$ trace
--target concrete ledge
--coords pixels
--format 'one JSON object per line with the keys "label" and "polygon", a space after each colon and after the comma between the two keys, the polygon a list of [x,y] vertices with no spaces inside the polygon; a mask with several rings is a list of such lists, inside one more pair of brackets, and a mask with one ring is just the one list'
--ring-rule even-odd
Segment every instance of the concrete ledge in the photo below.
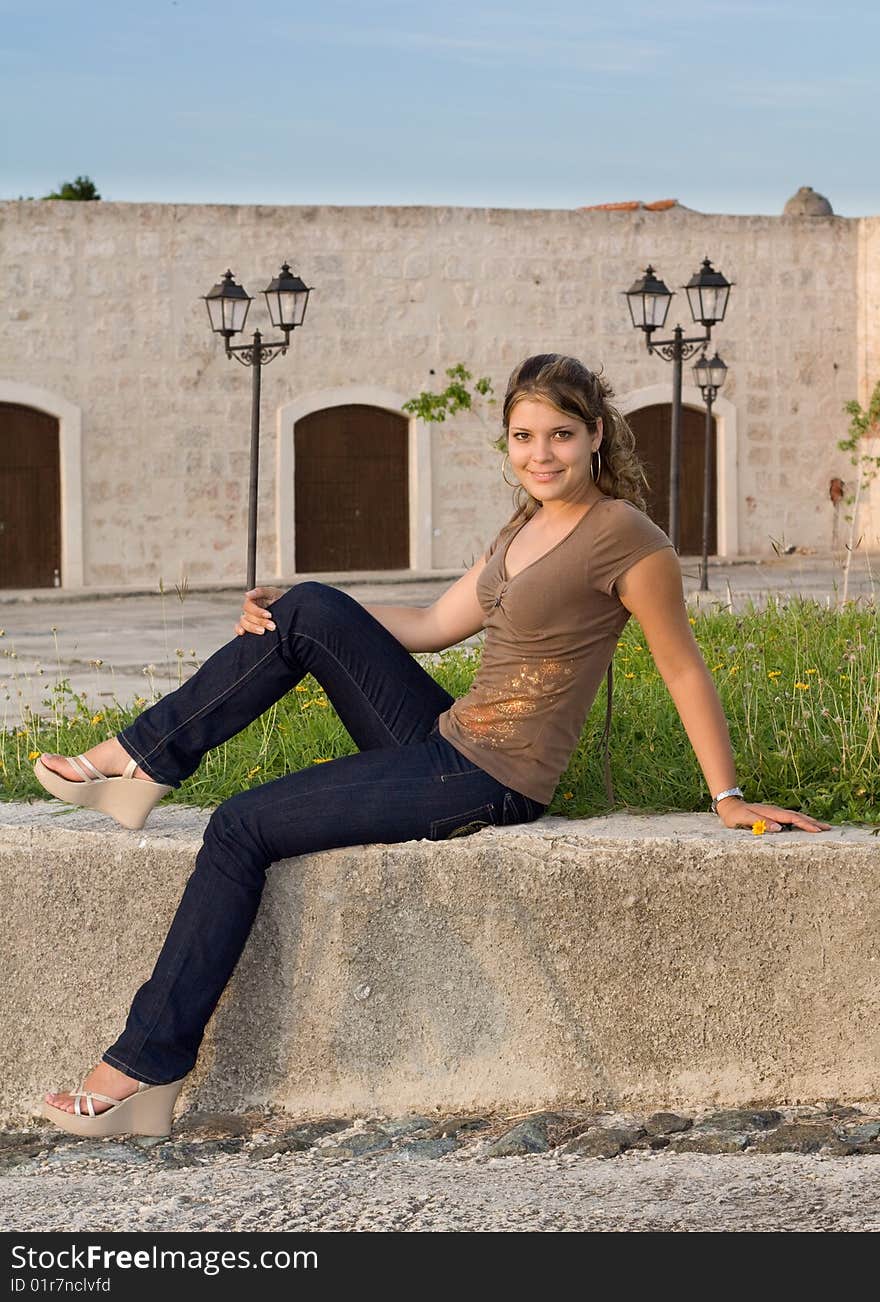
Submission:
{"label": "concrete ledge", "polygon": [[[880,1095],[880,839],[857,827],[756,837],[701,815],[620,815],[581,821],[554,818],[441,843],[422,841],[332,850],[273,866],[254,931],[209,1027],[200,1060],[181,1096],[181,1108],[238,1109],[274,1105],[300,1116],[439,1109],[520,1109],[582,1103],[615,1109],[657,1105],[692,1107],[871,1099]],[[0,1119],[16,1123],[31,1115],[45,1089],[72,1087],[120,1031],[132,994],[149,975],[197,852],[208,813],[160,807],[142,833],[126,832],[99,815],[42,802],[0,805],[3,952],[7,957],[0,1008]]]}

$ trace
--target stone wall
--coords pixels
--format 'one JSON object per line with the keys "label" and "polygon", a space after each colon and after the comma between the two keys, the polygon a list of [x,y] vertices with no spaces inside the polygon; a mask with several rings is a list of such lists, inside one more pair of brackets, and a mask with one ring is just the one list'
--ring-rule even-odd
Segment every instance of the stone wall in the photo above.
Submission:
{"label": "stone wall", "polygon": [[[619,1111],[649,1107],[741,1107],[877,1099],[880,1094],[879,962],[880,849],[869,828],[837,824],[828,832],[754,835],[746,829],[726,829],[712,814],[614,815],[585,819],[544,817],[531,824],[488,828],[466,837],[338,848],[273,864],[253,930],[213,1017],[195,1070],[185,1083],[184,1107],[215,1110],[279,1107],[300,1116],[496,1109],[518,1111],[576,1105]],[[67,1089],[122,1031],[131,997],[149,975],[202,840],[209,812],[161,805],[141,832],[122,830],[94,811],[73,810],[60,819],[50,802],[0,804],[0,945],[14,960],[0,1015],[0,1124],[22,1122],[46,1089]]]}
{"label": "stone wall", "polygon": [[[671,367],[649,355],[630,324],[621,293],[650,260],[671,287],[680,287],[707,253],[735,284],[728,318],[716,335],[730,372],[725,395],[736,418],[728,540],[740,554],[772,554],[772,540],[827,550],[833,533],[829,481],[853,470],[835,442],[846,431],[845,401],[864,392],[880,358],[880,220],[704,215],[679,207],[663,212],[598,212],[417,207],[305,207],[201,206],[19,202],[0,203],[0,259],[6,291],[0,314],[0,402],[34,388],[82,411],[82,580],[88,585],[129,584],[241,580],[245,550],[250,376],[224,357],[199,299],[227,268],[256,296],[286,257],[315,290],[290,352],[264,371],[258,577],[278,577],[288,519],[278,519],[278,412],[308,396],[355,394],[370,386],[404,399],[442,382],[445,368],[459,361],[491,379],[500,400],[511,367],[531,351],[567,351],[604,370],[629,408],[659,384],[671,388]],[[447,569],[469,565],[511,510],[495,450],[499,407],[421,431],[430,448],[430,521],[420,520],[427,543],[420,568]],[[681,291],[669,315],[669,327],[690,317]],[[261,296],[248,326],[267,322]]]}

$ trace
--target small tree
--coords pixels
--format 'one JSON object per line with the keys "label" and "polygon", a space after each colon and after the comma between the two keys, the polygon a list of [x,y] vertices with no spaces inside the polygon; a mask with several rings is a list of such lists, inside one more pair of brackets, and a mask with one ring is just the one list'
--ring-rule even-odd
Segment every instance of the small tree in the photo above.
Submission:
{"label": "small tree", "polygon": [[50,200],[95,201],[101,199],[94,182],[86,175],[76,176],[75,181],[65,181],[60,185],[58,190],[47,195],[43,199]]}
{"label": "small tree", "polygon": [[847,517],[850,522],[850,532],[844,569],[843,603],[847,598],[850,563],[854,548],[860,503],[863,491],[868,489],[880,470],[880,455],[876,454],[876,441],[880,436],[880,380],[875,386],[867,407],[863,408],[857,400],[848,401],[844,409],[851,418],[848,437],[838,442],[839,449],[850,453],[850,461],[856,468],[856,484],[854,493],[845,498],[847,505],[852,507],[852,515]]}
{"label": "small tree", "polygon": [[[417,397],[401,404],[403,410],[427,422],[443,422],[448,415],[453,415],[462,410],[473,410],[474,397],[466,386],[473,377],[460,362],[444,372],[451,381],[442,393],[421,392]],[[482,377],[473,384],[475,394],[487,399],[489,404],[494,404],[495,399],[488,396],[494,391],[488,377]]]}

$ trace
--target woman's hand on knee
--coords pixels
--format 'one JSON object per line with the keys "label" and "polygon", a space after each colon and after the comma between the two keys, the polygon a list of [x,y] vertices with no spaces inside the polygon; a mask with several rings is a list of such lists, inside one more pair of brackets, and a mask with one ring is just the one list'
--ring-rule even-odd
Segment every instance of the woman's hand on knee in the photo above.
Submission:
{"label": "woman's hand on knee", "polygon": [[271,587],[256,587],[245,594],[241,615],[235,627],[236,636],[251,633],[261,634],[268,630],[274,630],[276,626],[267,607],[284,595],[285,590]]}

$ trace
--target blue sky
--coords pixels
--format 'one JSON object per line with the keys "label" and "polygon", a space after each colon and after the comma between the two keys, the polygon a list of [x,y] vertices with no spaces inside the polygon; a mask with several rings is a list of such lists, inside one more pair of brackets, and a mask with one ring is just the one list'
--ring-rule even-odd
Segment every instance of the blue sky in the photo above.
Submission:
{"label": "blue sky", "polygon": [[307,204],[430,204],[554,208],[631,199],[674,199],[705,212],[776,213],[799,185],[813,185],[846,217],[880,212],[879,119],[876,70],[880,9],[874,2],[783,0],[510,1],[320,0],[263,5],[221,0],[89,0],[1,0],[0,98],[5,133],[0,159],[0,197],[40,196],[81,172],[91,175],[106,200]]}

